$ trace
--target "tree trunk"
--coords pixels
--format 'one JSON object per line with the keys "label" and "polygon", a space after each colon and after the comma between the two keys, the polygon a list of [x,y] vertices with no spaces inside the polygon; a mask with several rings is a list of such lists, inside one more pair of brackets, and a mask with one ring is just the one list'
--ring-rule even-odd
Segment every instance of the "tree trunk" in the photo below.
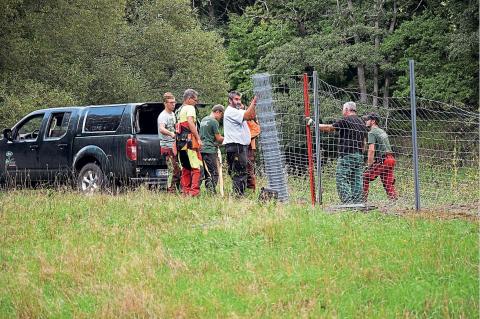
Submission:
{"label": "tree trunk", "polygon": [[[374,10],[376,13],[375,26],[376,34],[375,32],[374,45],[375,51],[378,52],[379,50],[380,39],[379,38],[379,23],[381,8],[381,4],[377,2],[376,2],[374,6]],[[375,108],[378,104],[378,73],[379,65],[375,64],[373,68],[373,105]]]}
{"label": "tree trunk", "polygon": [[391,80],[391,76],[389,71],[385,72],[384,92],[383,97],[383,105],[384,107],[388,107],[389,105],[389,88]]}
{"label": "tree trunk", "polygon": [[209,0],[208,5],[208,10],[209,20],[215,24],[216,24],[215,10],[214,5],[211,0],[210,2]]}
{"label": "tree trunk", "polygon": [[[385,107],[389,107],[390,89],[391,79],[391,75],[390,71],[386,70],[384,75],[385,79],[384,83],[383,106]],[[392,34],[394,32],[395,28],[398,10],[397,9],[397,4],[396,0],[394,0],[393,3],[393,10],[392,17],[388,31],[388,34]],[[387,58],[387,62],[391,62],[389,58]]]}
{"label": "tree trunk", "polygon": [[[365,65],[358,63],[357,66],[357,75],[360,92],[360,102],[365,103],[366,103],[367,99],[367,92],[365,74]],[[353,11],[353,7],[352,0],[348,0],[347,2],[349,11],[350,18],[353,24],[354,26],[355,24],[355,19]],[[355,31],[354,35],[354,39],[356,45],[361,43],[359,35]]]}
{"label": "tree trunk", "polygon": [[376,64],[374,65],[373,74],[373,99],[372,103],[375,108],[378,104],[378,65]]}

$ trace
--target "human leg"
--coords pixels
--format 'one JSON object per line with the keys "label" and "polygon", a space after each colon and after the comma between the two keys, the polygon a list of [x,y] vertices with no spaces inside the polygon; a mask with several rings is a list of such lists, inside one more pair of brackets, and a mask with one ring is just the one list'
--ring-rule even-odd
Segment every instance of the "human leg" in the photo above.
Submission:
{"label": "human leg", "polygon": [[190,171],[190,183],[191,181],[190,188],[188,194],[188,195],[193,196],[195,196],[199,195],[200,191],[201,172],[200,169],[202,164],[201,159],[201,155],[195,150],[187,150],[188,158],[189,163],[191,168]]}
{"label": "human leg", "polygon": [[182,192],[184,195],[188,195],[190,193],[191,185],[191,169],[190,162],[189,162],[187,150],[183,150],[179,151],[179,156],[180,162],[182,165],[181,175],[181,179],[180,184],[181,184]]}
{"label": "human leg", "polygon": [[248,147],[247,158],[247,188],[255,190],[256,188],[255,166],[255,150],[250,147]]}
{"label": "human leg", "polygon": [[205,187],[210,191],[214,193],[216,192],[215,189],[216,185],[218,181],[218,173],[217,154],[204,153],[203,152],[202,157],[204,163],[205,173]]}
{"label": "human leg", "polygon": [[381,175],[380,176],[383,186],[386,192],[388,197],[393,200],[397,199],[397,195],[394,184],[395,184],[394,169],[394,167],[384,165],[384,169]]}
{"label": "human leg", "polygon": [[232,180],[233,188],[233,192],[238,195],[243,195],[246,187],[247,177],[247,147],[239,144],[232,145],[227,145],[227,159],[229,175],[231,176]]}
{"label": "human leg", "polygon": [[349,172],[348,166],[344,156],[338,158],[337,162],[336,171],[336,182],[337,192],[341,202],[344,203],[348,203],[350,199],[350,188],[348,180],[348,176]]}
{"label": "human leg", "polygon": [[369,185],[371,181],[375,180],[380,173],[380,163],[374,163],[364,172],[363,177],[363,191],[364,201],[367,201],[368,197],[369,189]]}
{"label": "human leg", "polygon": [[351,182],[351,202],[356,204],[364,202],[363,201],[362,179],[363,175],[363,155],[359,153],[355,153],[350,155],[349,166],[350,166]]}

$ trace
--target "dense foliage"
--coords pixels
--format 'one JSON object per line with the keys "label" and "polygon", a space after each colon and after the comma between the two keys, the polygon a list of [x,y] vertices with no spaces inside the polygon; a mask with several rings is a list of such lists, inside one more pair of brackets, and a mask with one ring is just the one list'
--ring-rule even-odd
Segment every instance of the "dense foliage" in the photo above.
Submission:
{"label": "dense foliage", "polygon": [[228,88],[225,73],[226,57],[221,38],[214,31],[208,32],[203,30],[187,0],[166,0],[150,1],[128,0],[71,0],[6,0],[0,2],[1,43],[0,52],[0,126],[12,125],[20,117],[34,109],[61,105],[113,103],[135,101],[158,100],[165,90],[171,91],[179,95],[188,87],[193,87],[199,91],[203,100],[220,100]]}
{"label": "dense foliage", "polygon": [[416,60],[417,93],[424,97],[450,102],[462,102],[478,108],[478,1],[449,0],[440,2],[421,2],[409,0],[342,1],[322,0],[309,1],[303,0],[278,0],[257,1],[255,5],[247,8],[242,16],[232,15],[228,27],[229,72],[231,85],[241,87],[248,86],[248,75],[260,71],[269,71],[275,73],[298,74],[316,69],[322,78],[338,86],[351,88],[365,94],[384,97],[408,95],[408,59],[412,58]]}
{"label": "dense foliage", "polygon": [[366,94],[382,97],[408,95],[408,58],[414,58],[417,64],[417,93],[424,97],[450,102],[462,102],[478,109],[478,0],[447,0],[440,2],[405,0],[378,0],[370,1],[348,0],[251,0],[231,1],[209,0],[41,0],[2,0],[0,6],[0,126],[10,125],[21,116],[33,109],[59,105],[112,103],[132,101],[158,100],[163,92],[168,90],[179,94],[189,86],[200,91],[202,100],[209,103],[224,102],[227,89],[247,90],[251,86],[250,77],[253,73],[267,71],[275,73],[296,74],[317,70],[323,79],[335,85],[360,91],[364,99]]}

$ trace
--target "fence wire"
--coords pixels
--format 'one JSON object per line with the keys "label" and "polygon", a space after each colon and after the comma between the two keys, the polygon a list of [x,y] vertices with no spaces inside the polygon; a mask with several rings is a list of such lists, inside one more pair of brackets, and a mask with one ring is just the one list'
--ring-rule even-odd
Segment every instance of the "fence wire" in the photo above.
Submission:
{"label": "fence wire", "polygon": [[[470,210],[478,201],[479,169],[479,113],[460,105],[455,105],[419,98],[417,102],[417,120],[420,190],[422,208],[432,208],[451,205],[463,205]],[[342,105],[348,101],[354,101],[357,105],[357,112],[359,116],[372,112],[378,113],[380,117],[379,126],[387,132],[396,158],[395,175],[395,186],[399,195],[395,205],[408,209],[414,207],[414,185],[411,111],[409,98],[384,98],[361,94],[330,85],[319,79],[317,85],[319,122],[331,124],[342,117]],[[289,189],[292,197],[309,199],[308,164],[303,82],[303,75],[271,75],[272,101],[275,113],[279,139],[289,183]],[[324,205],[332,205],[340,203],[336,188],[335,174],[338,154],[338,134],[319,133],[320,149],[315,148],[315,132],[312,128],[314,161],[319,156],[322,162],[322,197]],[[379,179],[370,183],[369,202],[380,205],[389,202]],[[315,109],[313,103],[313,77],[309,76],[308,92],[310,105],[310,117],[314,119]],[[259,151],[258,173],[262,174],[265,162]],[[318,180],[320,172],[314,172]]]}

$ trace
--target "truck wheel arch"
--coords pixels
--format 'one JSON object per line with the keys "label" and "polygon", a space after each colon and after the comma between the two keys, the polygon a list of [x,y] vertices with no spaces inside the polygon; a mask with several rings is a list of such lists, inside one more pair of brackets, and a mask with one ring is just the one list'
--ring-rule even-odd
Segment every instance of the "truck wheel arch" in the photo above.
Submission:
{"label": "truck wheel arch", "polygon": [[100,148],[96,146],[86,146],[80,150],[74,157],[73,162],[73,170],[78,173],[82,168],[84,166],[89,163],[97,163],[105,174],[111,171],[111,166],[107,156],[104,151]]}

